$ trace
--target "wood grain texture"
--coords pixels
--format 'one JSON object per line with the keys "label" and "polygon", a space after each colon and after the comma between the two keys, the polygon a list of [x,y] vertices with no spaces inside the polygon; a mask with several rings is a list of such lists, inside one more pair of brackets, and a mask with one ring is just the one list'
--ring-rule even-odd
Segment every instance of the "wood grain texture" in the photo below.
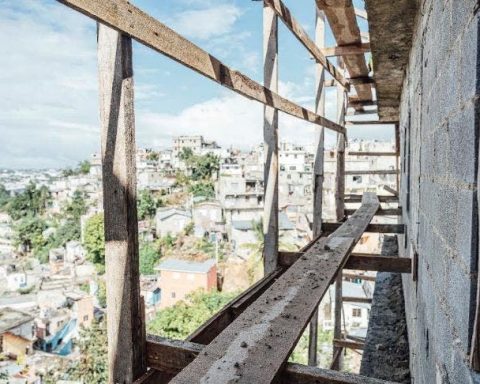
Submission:
{"label": "wood grain texture", "polygon": [[379,207],[379,203],[374,194],[365,194],[361,207],[347,222],[327,239],[322,238],[304,253],[302,257],[279,278],[265,293],[246,309],[241,315],[204,349],[198,357],[173,379],[171,383],[226,383],[234,380],[239,383],[270,383],[279,373],[320,301],[338,272],[343,266],[349,254]]}
{"label": "wood grain texture", "polygon": [[105,226],[105,251],[108,313],[107,320],[109,375],[109,383],[130,383],[144,374],[146,370],[145,345],[144,339],[145,329],[139,283],[138,227],[136,201],[136,171],[135,158],[136,154],[134,110],[134,93],[132,61],[132,43],[131,39],[106,26],[98,25],[98,54],[102,163],[103,199]]}
{"label": "wood grain texture", "polygon": [[[266,274],[273,272],[277,266],[279,235],[278,217],[279,215],[279,193],[278,188],[279,166],[278,137],[278,110],[272,107],[266,105],[264,108],[264,126],[263,130],[264,146],[264,205],[263,222],[264,244],[263,252],[264,272]],[[263,12],[263,41],[264,63],[264,83],[266,87],[275,92],[278,92],[278,18],[273,9],[264,3]]]}
{"label": "wood grain texture", "polygon": [[[149,365],[165,375],[168,371],[172,375],[179,372],[193,360],[205,347],[201,345],[186,341],[174,341],[158,337],[151,336],[148,341],[148,347]],[[396,384],[394,383],[343,372],[338,372],[296,364],[286,363],[279,377],[278,383],[283,384]],[[148,384],[160,383],[163,381],[149,381]],[[147,384],[147,382],[142,382],[142,384]]]}
{"label": "wood grain texture", "polygon": [[344,132],[344,128],[335,123],[304,108],[284,98],[241,73],[230,68],[222,62],[133,5],[123,0],[56,0],[96,20],[133,38],[144,45],[167,56],[185,66],[244,96],[275,108],[283,112],[312,123],[322,125],[326,128],[339,132]]}
{"label": "wood grain texture", "polygon": [[308,35],[301,25],[292,15],[290,11],[281,0],[264,0],[264,4],[270,6],[293,34],[312,55],[316,61],[324,67],[343,88],[349,90],[349,84],[340,71],[331,63],[327,59],[318,46],[308,36]]}

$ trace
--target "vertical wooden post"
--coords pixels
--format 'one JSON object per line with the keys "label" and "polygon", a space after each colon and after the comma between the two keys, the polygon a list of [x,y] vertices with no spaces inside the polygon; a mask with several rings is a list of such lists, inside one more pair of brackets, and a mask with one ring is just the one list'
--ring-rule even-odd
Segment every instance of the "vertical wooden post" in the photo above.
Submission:
{"label": "vertical wooden post", "polygon": [[98,28],[98,53],[100,112],[102,143],[103,198],[105,225],[105,246],[107,293],[107,315],[109,383],[131,383],[146,371],[146,361],[143,318],[139,282],[138,231],[136,203],[136,187],[134,99],[131,38],[99,23]]}
{"label": "vertical wooden post", "polygon": [[396,177],[396,187],[397,193],[400,193],[400,141],[400,136],[399,123],[395,124],[395,143],[396,163],[397,174]]}
{"label": "vertical wooden post", "polygon": [[[269,106],[264,106],[264,217],[263,221],[264,241],[264,274],[266,275],[274,271],[277,267],[278,251],[278,173],[279,166],[278,161],[278,110]],[[276,93],[278,90],[278,18],[272,9],[266,4],[264,4],[263,11],[263,37],[264,59],[264,86]]]}
{"label": "vertical wooden post", "polygon": [[[321,234],[323,198],[324,160],[324,126],[317,126],[316,131],[316,151],[314,167],[313,224],[313,239]],[[317,350],[318,334],[318,308],[313,314],[309,329],[308,365],[313,366],[318,366]],[[325,97],[324,86],[325,72],[324,67],[320,64],[316,62],[316,89],[315,112],[321,116],[325,116]],[[325,14],[316,6],[316,43],[319,48],[325,48]]]}
{"label": "vertical wooden post", "polygon": [[[345,218],[345,205],[344,201],[345,189],[345,134],[337,134],[336,159],[336,177],[335,190],[336,212],[336,217],[337,223]],[[343,304],[342,295],[342,283],[343,281],[342,270],[340,270],[335,281],[335,298],[334,321],[334,339],[342,339],[342,310]],[[337,85],[337,120],[340,125],[345,125],[346,103],[348,96],[343,87]],[[333,346],[333,360],[331,369],[340,370],[342,365],[342,357],[340,348]],[[343,59],[339,56],[338,61],[338,67],[344,69]]]}

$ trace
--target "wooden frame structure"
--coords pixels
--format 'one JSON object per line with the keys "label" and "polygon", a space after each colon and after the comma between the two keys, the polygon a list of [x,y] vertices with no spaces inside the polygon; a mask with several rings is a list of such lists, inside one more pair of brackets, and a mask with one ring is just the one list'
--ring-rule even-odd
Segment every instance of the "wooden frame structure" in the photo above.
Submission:
{"label": "wooden frame structure", "polygon": [[[315,41],[311,40],[281,0],[263,0],[264,30],[264,85],[260,84],[230,67],[125,0],[56,0],[98,21],[98,66],[100,74],[100,101],[106,252],[109,358],[109,383],[184,383],[207,382],[269,383],[276,379],[281,383],[358,383],[381,384],[385,381],[316,368],[317,307],[331,283],[335,282],[337,294],[333,368],[340,369],[342,348],[360,348],[354,341],[343,340],[341,332],[342,269],[411,272],[410,260],[385,259],[377,255],[356,255],[351,253],[364,232],[403,233],[402,224],[369,224],[373,217],[388,211],[381,209],[380,202],[390,200],[390,196],[378,197],[371,193],[345,198],[345,160],[347,108],[354,108],[356,113],[366,113],[363,106],[376,105],[372,91],[374,80],[370,77],[364,54],[371,48],[362,39],[355,15],[366,18],[365,12],[353,8],[349,2],[316,1],[316,22]],[[266,276],[230,303],[185,341],[166,340],[145,335],[144,302],[140,296],[136,199],[135,132],[132,56],[132,39],[166,56],[235,92],[264,105],[265,185],[264,231],[265,237],[264,262]],[[297,253],[278,253],[278,115],[280,111],[317,125],[317,145],[314,169],[314,203],[313,240]],[[278,18],[282,21],[316,61],[316,101],[314,112],[302,107],[278,94]],[[322,223],[324,128],[337,132],[335,195],[337,223]],[[302,333],[310,322],[309,367],[286,363]],[[324,88],[328,83],[337,87],[337,118],[335,122],[325,118]],[[325,30],[327,21],[337,42],[337,47],[325,48]],[[361,202],[357,210],[345,209],[346,202]],[[328,60],[327,56],[337,57],[337,66]],[[348,97],[351,88],[356,90],[357,97]],[[333,80],[324,80],[327,72]]]}

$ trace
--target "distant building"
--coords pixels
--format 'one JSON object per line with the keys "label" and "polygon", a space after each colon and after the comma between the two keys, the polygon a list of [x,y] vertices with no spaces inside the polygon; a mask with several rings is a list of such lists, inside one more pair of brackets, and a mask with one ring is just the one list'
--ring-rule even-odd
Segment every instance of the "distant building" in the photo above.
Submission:
{"label": "distant building", "polygon": [[203,136],[197,135],[190,136],[178,136],[173,139],[173,151],[175,158],[185,149],[191,149],[193,153],[198,154],[204,154],[210,152],[214,153],[221,149],[215,141],[208,141],[204,140]]}
{"label": "distant building", "polygon": [[217,269],[215,260],[211,259],[202,262],[198,262],[174,259],[167,259],[161,263],[155,268],[159,273],[159,286],[161,290],[160,308],[164,308],[173,305],[178,301],[184,299],[188,294],[200,289],[207,291],[217,289]]}
{"label": "distant building", "polygon": [[1,352],[6,355],[15,358],[31,354],[33,350],[33,344],[35,340],[34,329],[34,318],[30,314],[9,308],[0,309],[0,333],[2,341],[1,344],[2,349]]}
{"label": "distant building", "polygon": [[147,321],[151,320],[154,316],[156,312],[160,307],[161,291],[156,276],[141,276],[140,284],[141,296],[143,296],[145,304],[145,317]]}
{"label": "distant building", "polygon": [[59,273],[60,271],[64,269],[65,263],[65,250],[62,246],[58,248],[54,248],[49,251],[49,261],[50,269],[53,274]]}
{"label": "distant building", "polygon": [[169,233],[175,235],[183,231],[187,224],[188,224],[192,221],[192,217],[191,213],[184,209],[178,208],[161,208],[157,210],[155,218],[156,228],[156,232],[158,237],[163,236]]}
{"label": "distant building", "polygon": [[40,317],[36,318],[37,342],[36,340],[35,347],[45,352],[66,356],[72,352],[73,344],[73,338],[76,334],[77,320],[71,316],[71,312],[66,308],[59,309],[49,309],[43,312]]}
{"label": "distant building", "polygon": [[94,297],[81,291],[71,291],[65,293],[67,301],[67,306],[72,312],[72,317],[77,320],[77,326],[86,328],[90,326],[93,320],[94,316]]}
{"label": "distant building", "polygon": [[220,203],[216,201],[205,201],[196,204],[193,206],[192,211],[194,226],[194,234],[198,237],[202,237],[206,234],[215,233],[222,233],[225,231],[223,219],[222,207]]}

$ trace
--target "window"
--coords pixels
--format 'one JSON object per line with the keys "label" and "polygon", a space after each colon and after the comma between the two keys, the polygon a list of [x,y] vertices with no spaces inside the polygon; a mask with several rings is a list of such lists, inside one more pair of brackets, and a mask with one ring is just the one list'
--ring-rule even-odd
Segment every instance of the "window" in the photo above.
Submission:
{"label": "window", "polygon": [[171,298],[174,298],[172,299],[176,298],[176,293],[175,292],[171,292]]}
{"label": "window", "polygon": [[353,308],[352,311],[352,316],[355,317],[361,317],[361,309],[359,308]]}
{"label": "window", "polygon": [[294,171],[295,169],[296,171],[296,166],[290,166],[289,169]]}
{"label": "window", "polygon": [[362,176],[353,176],[353,182],[360,183],[362,183]]}
{"label": "window", "polygon": [[83,317],[83,321],[88,321],[88,317],[89,319],[88,315],[86,315]]}

